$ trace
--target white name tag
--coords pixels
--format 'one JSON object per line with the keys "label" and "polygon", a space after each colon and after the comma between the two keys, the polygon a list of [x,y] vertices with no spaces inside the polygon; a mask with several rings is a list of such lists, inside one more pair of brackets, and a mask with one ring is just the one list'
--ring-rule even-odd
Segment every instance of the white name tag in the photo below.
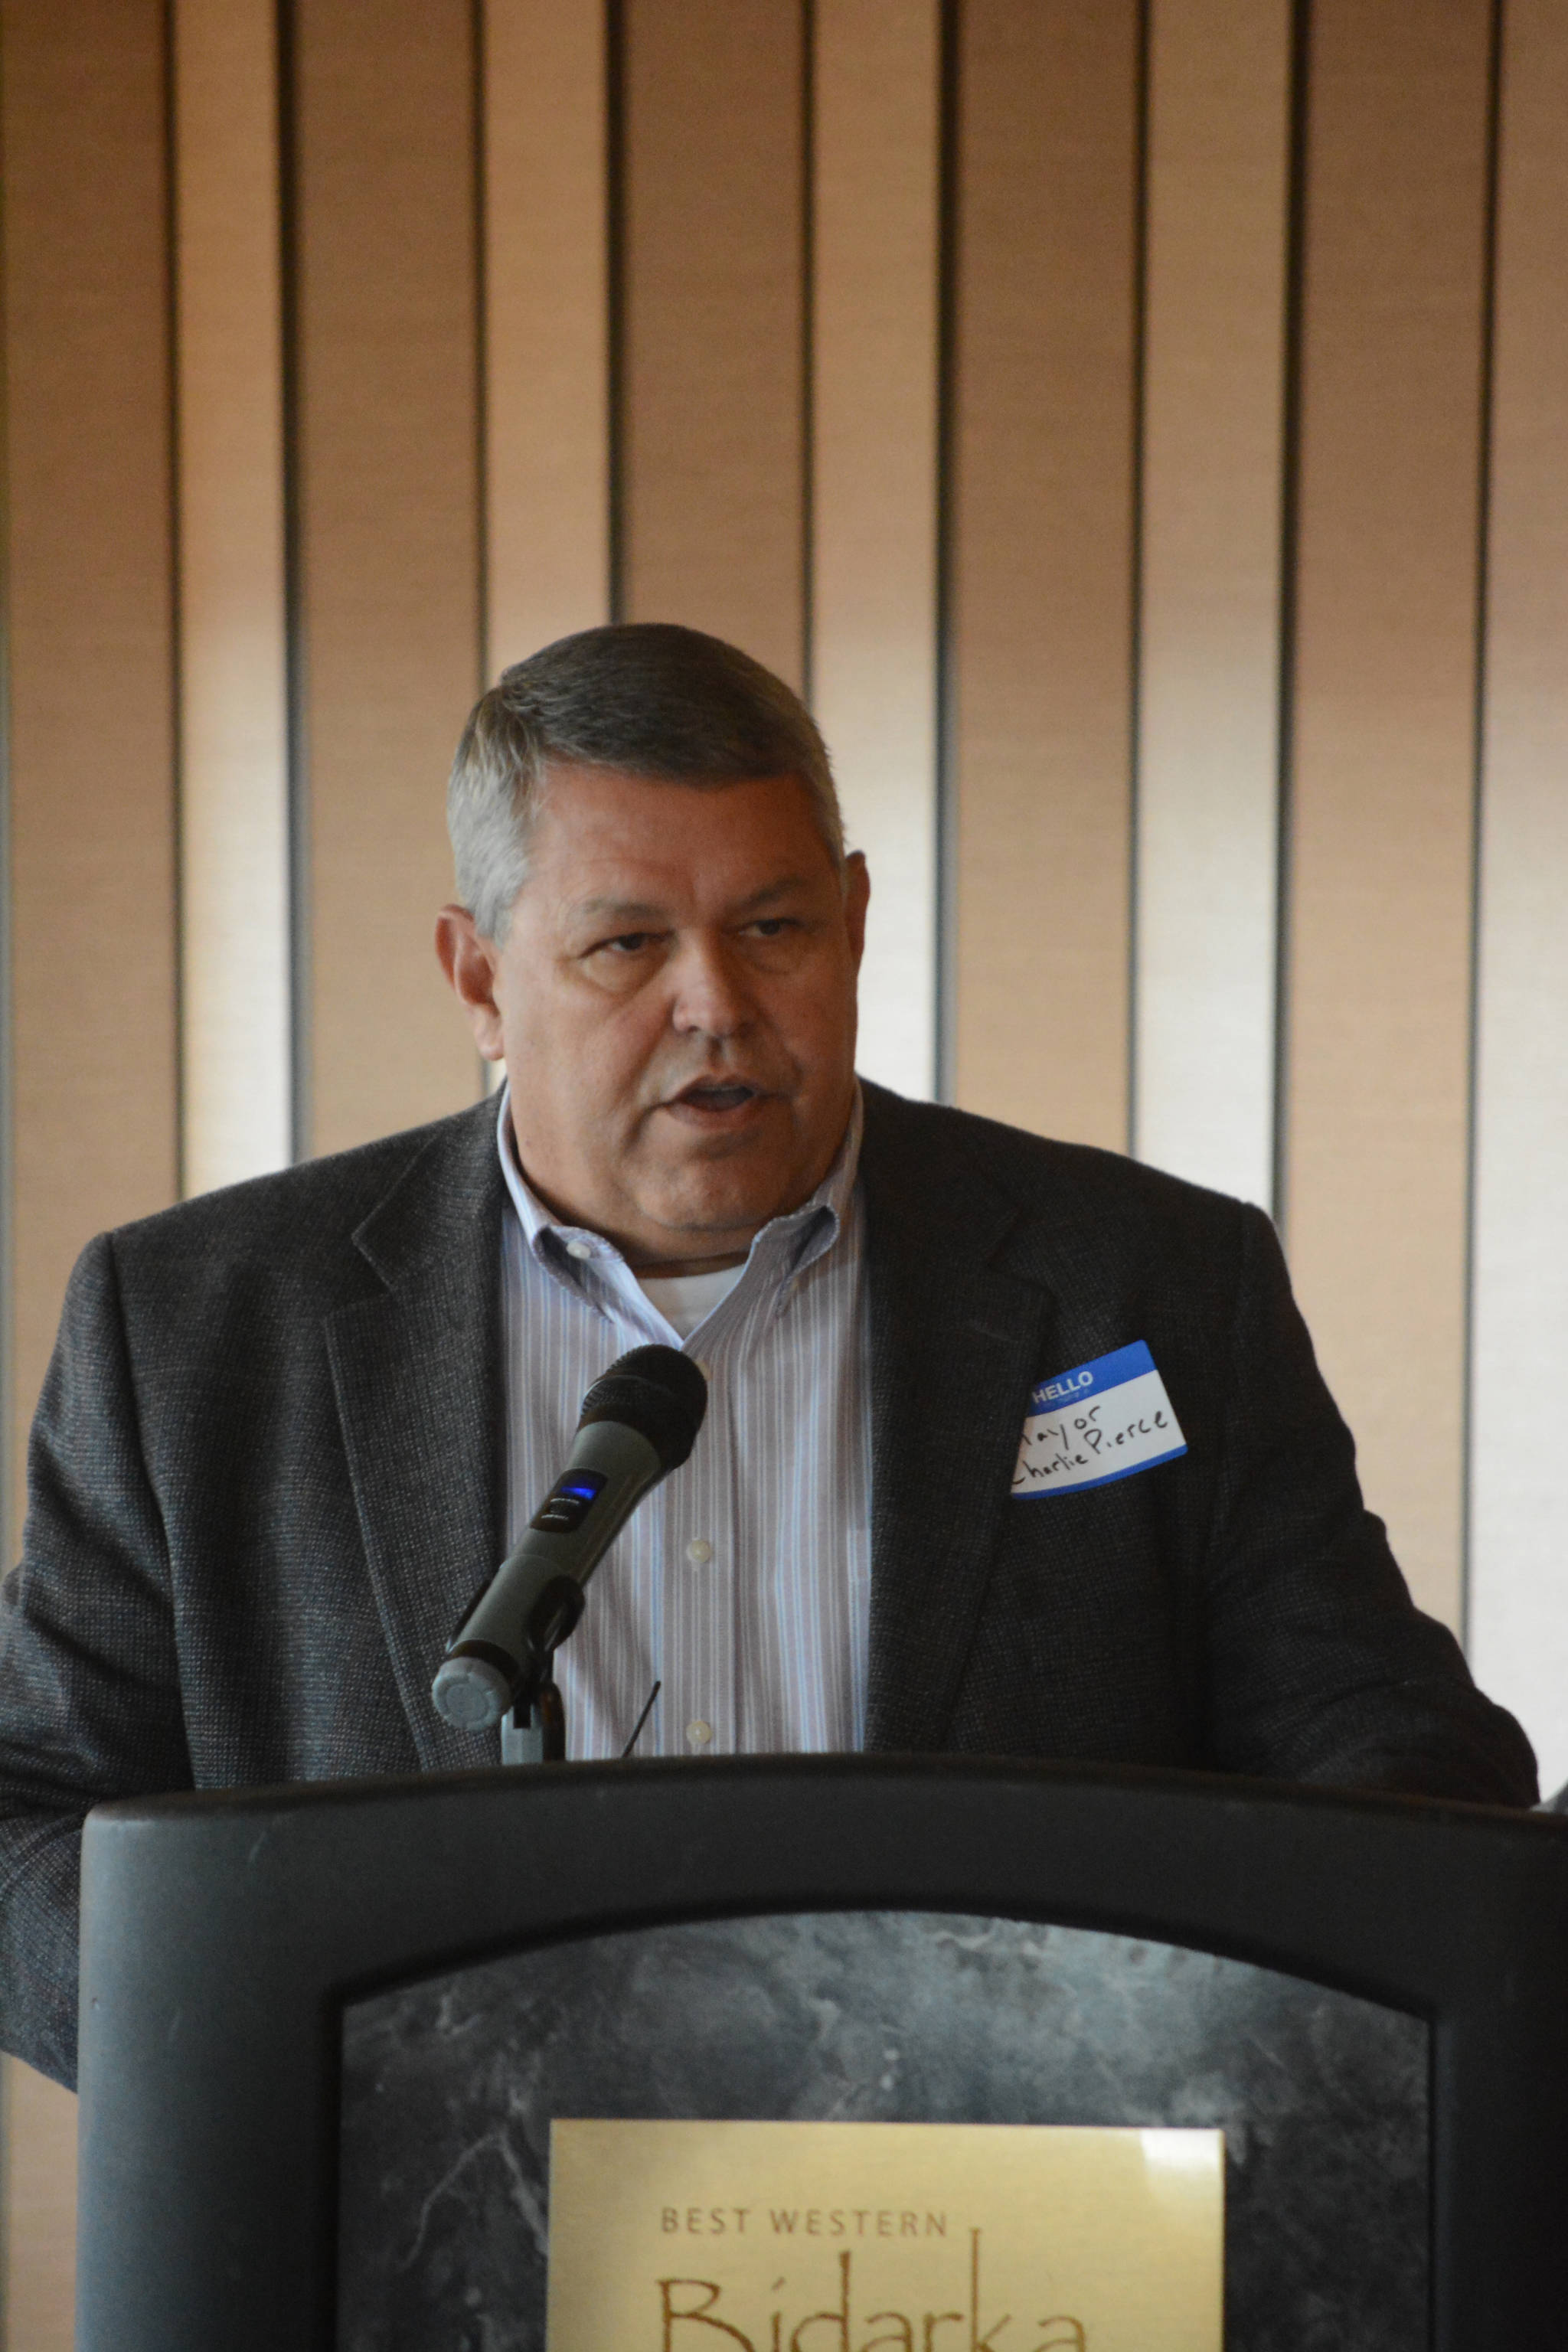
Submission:
{"label": "white name tag", "polygon": [[1141,1340],[1037,1385],[1032,1393],[1012,1486],[1014,1497],[1023,1499],[1112,1482],[1185,1454],[1186,1444],[1147,1345]]}

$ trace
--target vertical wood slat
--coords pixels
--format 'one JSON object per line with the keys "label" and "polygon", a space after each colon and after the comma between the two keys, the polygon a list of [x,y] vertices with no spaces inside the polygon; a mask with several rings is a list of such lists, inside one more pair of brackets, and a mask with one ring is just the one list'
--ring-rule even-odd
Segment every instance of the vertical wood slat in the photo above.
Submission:
{"label": "vertical wood slat", "polygon": [[1134,1144],[1140,1157],[1198,1181],[1268,1204],[1273,1179],[1279,591],[1291,15],[1288,0],[1156,0],[1152,24],[1143,424],[1135,971]]}
{"label": "vertical wood slat", "polygon": [[77,2096],[14,2059],[6,2058],[5,2065],[4,2120],[6,2137],[4,2341],[6,2352],[72,2352],[76,2219]]}
{"label": "vertical wood slat", "polygon": [[4,12],[9,518],[10,724],[16,1278],[14,1350],[21,1440],[42,1377],[70,1263],[94,1230],[163,1205],[175,1194],[177,1146],[174,891],[174,675],[168,323],[168,200],[163,10],[157,0],[89,0],[67,12],[36,0],[8,0]]}
{"label": "vertical wood slat", "polygon": [[443,817],[444,775],[480,679],[473,16],[462,0],[300,0],[293,23],[300,581],[309,852],[307,1037],[310,1105],[306,1149],[325,1152],[460,1108],[479,1087],[471,1039],[440,977],[431,948],[434,914],[452,889]]}
{"label": "vertical wood slat", "polygon": [[1489,92],[1487,0],[1458,0],[1436,13],[1397,0],[1322,0],[1314,10],[1308,169],[1289,965],[1289,1075],[1285,1208],[1292,1270],[1328,1375],[1360,1443],[1363,1482],[1423,1605],[1456,1623],[1460,1606],[1479,469]]}
{"label": "vertical wood slat", "polygon": [[1563,1535],[1568,1496],[1562,1433],[1568,1417],[1568,319],[1562,298],[1563,257],[1568,240],[1568,19],[1556,0],[1511,0],[1505,21],[1495,328],[1480,894],[1473,1364],[1472,1538],[1468,1618],[1473,1664],[1487,1688],[1521,1716],[1536,1744],[1547,1791],[1568,1780],[1568,1614],[1563,1606]]}
{"label": "vertical wood slat", "polygon": [[174,0],[180,624],[183,1189],[191,1193],[286,1165],[291,1154],[291,977],[276,16],[272,0]]}
{"label": "vertical wood slat", "polygon": [[936,626],[939,99],[940,29],[936,0],[817,0],[814,74],[813,529],[812,701],[833,758],[850,843],[867,852],[873,887],[861,982],[858,1066],[869,1076],[918,1097],[934,1090],[936,1034]]}
{"label": "vertical wood slat", "polygon": [[[17,1468],[71,1261],[93,1231],[166,1204],[177,1186],[173,588],[165,16],[159,0],[87,0],[66,11],[38,0],[5,0],[0,10],[6,190],[5,245],[13,1141],[10,1454]],[[64,2352],[70,2340],[75,2100],[8,2060],[5,2273],[12,2352]],[[23,1482],[10,1480],[16,1517]]]}
{"label": "vertical wood slat", "polygon": [[796,0],[626,0],[625,14],[625,112],[619,595],[624,618],[682,622],[731,639],[797,688],[803,684],[805,593],[803,20]]}
{"label": "vertical wood slat", "polygon": [[490,675],[549,641],[609,618],[609,468],[605,53],[604,0],[484,0],[483,76],[487,672]]}
{"label": "vertical wood slat", "polygon": [[1087,9],[1053,0],[1022,10],[1006,0],[972,0],[960,19],[957,239],[950,674],[952,688],[954,1084],[961,1104],[1027,1128],[1120,1149],[1127,1140],[1129,992],[1132,533],[1140,14],[1132,0]]}

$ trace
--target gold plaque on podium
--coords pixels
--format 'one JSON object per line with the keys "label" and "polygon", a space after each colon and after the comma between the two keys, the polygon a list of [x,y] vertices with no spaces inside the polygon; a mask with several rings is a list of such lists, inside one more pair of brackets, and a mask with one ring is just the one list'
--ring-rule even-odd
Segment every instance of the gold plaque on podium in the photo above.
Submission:
{"label": "gold plaque on podium", "polygon": [[1220,2131],[938,2124],[555,2120],[551,2138],[548,2352],[1222,2352],[1224,2152]]}

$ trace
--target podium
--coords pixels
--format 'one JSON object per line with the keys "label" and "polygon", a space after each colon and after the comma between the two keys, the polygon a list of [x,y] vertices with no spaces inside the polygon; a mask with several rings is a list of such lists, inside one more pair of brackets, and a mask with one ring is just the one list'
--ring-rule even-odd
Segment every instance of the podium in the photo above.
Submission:
{"label": "podium", "polygon": [[551,2116],[1217,2125],[1226,2132],[1226,2346],[1237,2352],[1341,2342],[1364,2352],[1510,2352],[1559,2341],[1568,2295],[1568,1822],[1202,1776],[959,1759],[777,1759],[584,1765],[123,1801],[98,1809],[84,1833],[78,2352],[394,2352],[422,2345],[541,2345]]}

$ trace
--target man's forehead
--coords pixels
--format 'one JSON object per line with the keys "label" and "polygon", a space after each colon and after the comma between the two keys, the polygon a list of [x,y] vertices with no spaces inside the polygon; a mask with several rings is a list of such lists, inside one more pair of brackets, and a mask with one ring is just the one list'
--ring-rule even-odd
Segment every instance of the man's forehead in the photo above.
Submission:
{"label": "man's forehead", "polygon": [[556,900],[585,912],[647,910],[694,896],[741,902],[812,887],[837,869],[818,831],[806,789],[794,777],[689,782],[592,769],[563,769],[543,796],[531,842],[530,867]]}

